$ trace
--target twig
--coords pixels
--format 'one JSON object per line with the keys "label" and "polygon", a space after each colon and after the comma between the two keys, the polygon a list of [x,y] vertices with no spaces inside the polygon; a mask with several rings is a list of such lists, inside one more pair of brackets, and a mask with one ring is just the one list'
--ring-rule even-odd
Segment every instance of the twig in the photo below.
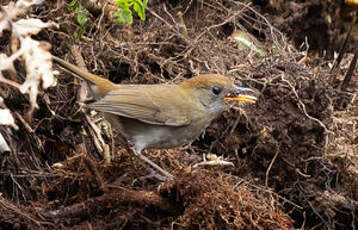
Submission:
{"label": "twig", "polygon": [[90,127],[90,132],[94,132],[92,133],[96,135],[92,135],[94,143],[98,151],[98,152],[103,153],[103,149],[102,147],[104,143],[104,141],[101,136],[100,131],[100,130],[93,122],[89,116],[85,113],[83,113],[83,116],[85,120]]}
{"label": "twig", "polygon": [[352,200],[350,198],[351,207],[352,205],[351,209],[352,219],[351,226],[352,224],[352,230],[356,230],[356,225],[357,227],[356,220],[356,214],[355,216],[356,207],[353,207],[356,205],[354,205]]}
{"label": "twig", "polygon": [[96,181],[100,189],[103,189],[103,180],[97,168],[94,164],[92,160],[88,157],[85,155],[82,159],[87,169],[92,175]]}
{"label": "twig", "polygon": [[19,184],[15,178],[14,179],[13,173],[10,173],[10,177],[15,185],[16,185],[21,192],[21,194],[24,200],[26,201],[26,198],[24,194],[25,194],[23,187]]}
{"label": "twig", "polygon": [[8,85],[18,90],[20,89],[21,85],[16,82],[10,80],[3,77],[1,73],[0,74],[0,82]]}
{"label": "twig", "polygon": [[300,175],[305,178],[310,178],[313,176],[304,173],[302,172],[301,171],[301,170],[284,158],[281,159],[288,165],[294,169],[295,169],[295,173],[296,172]]}
{"label": "twig", "polygon": [[342,91],[345,91],[351,79],[357,63],[358,55],[358,49],[357,49],[351,62],[348,70],[346,74],[342,84],[340,88],[341,88]]}
{"label": "twig", "polygon": [[[84,112],[83,107],[81,102],[85,101],[87,93],[87,89],[85,81],[81,81],[81,87],[79,92],[77,95],[77,97],[80,102],[80,108],[81,114],[83,115],[84,119],[89,125],[91,127],[90,132],[94,133],[96,135],[91,135],[98,152],[101,153],[106,163],[109,163],[111,160],[109,152],[109,146],[106,144],[101,135],[101,131],[99,129],[92,121],[86,113]],[[71,46],[71,51],[75,59],[77,65],[81,68],[87,71],[84,60],[81,55],[79,51],[79,47],[75,46]]]}
{"label": "twig", "polygon": [[163,18],[160,16],[155,12],[148,7],[147,9],[151,14],[159,19],[163,22],[174,32],[180,37],[188,44],[191,44],[191,42],[187,37],[182,34],[173,26]]}
{"label": "twig", "polygon": [[[71,45],[71,53],[73,54],[75,61],[76,64],[82,69],[86,71],[88,71],[86,67],[85,63],[79,51],[79,47],[77,45],[73,45],[72,47]],[[77,98],[79,102],[83,102],[86,100],[87,92],[87,85],[85,81],[80,81],[80,88],[77,94]],[[75,81],[77,81],[77,78],[75,78]]]}
{"label": "twig", "polygon": [[[2,209],[6,210],[10,210],[24,218],[29,220],[34,223],[38,226],[40,227],[42,223],[43,224],[46,222],[41,222],[35,219],[29,214],[24,212],[14,205],[1,196],[1,193],[0,196],[0,205]],[[51,224],[47,222],[46,224]]]}
{"label": "twig", "polygon": [[286,82],[290,87],[294,94],[295,94],[296,98],[297,99],[300,106],[299,106],[303,112],[305,116],[311,120],[315,121],[316,122],[323,128],[326,133],[335,134],[332,131],[328,130],[324,124],[318,119],[313,117],[308,114],[304,103],[300,100],[299,96],[293,85],[287,80],[284,77],[284,73],[282,73],[281,77],[282,81]]}
{"label": "twig", "polygon": [[307,220],[306,215],[306,211],[304,211],[303,214],[303,221],[300,229],[303,230],[305,229],[306,222]]}
{"label": "twig", "polygon": [[222,22],[208,27],[201,33],[197,36],[195,37],[194,41],[197,42],[198,42],[201,37],[206,33],[212,29],[222,26],[226,24],[234,19],[241,14],[247,9],[245,8],[249,8],[250,3],[247,4],[241,4],[245,6],[244,7],[226,19]]}
{"label": "twig", "polygon": [[261,191],[267,192],[276,196],[284,201],[301,210],[303,210],[303,207],[296,204],[292,201],[291,201],[284,197],[270,190],[269,188],[265,187],[265,188],[261,186],[253,184],[247,181],[244,181],[244,183],[256,189],[263,190]]}
{"label": "twig", "polygon": [[[239,5],[243,5],[243,6],[248,8],[250,10],[256,15],[263,20],[270,29],[270,32],[272,36],[273,41],[277,47],[279,47],[283,50],[285,50],[287,44],[286,44],[285,40],[285,36],[276,28],[269,22],[267,18],[258,12],[248,4],[245,4],[241,2],[237,1],[235,3]],[[278,40],[282,40],[285,45],[286,46],[282,47],[281,46],[278,41]],[[275,32],[280,35],[280,39],[277,39],[276,36],[274,36],[275,33],[273,32]]]}
{"label": "twig", "polygon": [[339,54],[332,67],[330,71],[330,73],[334,73],[333,72],[340,64],[343,58],[343,56],[345,52],[348,42],[349,39],[351,35],[352,27],[353,29],[353,25],[352,23],[347,34],[343,43],[341,47],[340,46]]}
{"label": "twig", "polygon": [[[61,208],[57,210],[47,211],[43,210],[43,215],[46,217],[58,218],[77,217],[85,217],[89,215],[93,215],[93,212],[100,212],[106,209],[110,209],[114,206],[118,206],[122,204],[130,204],[158,209],[170,213],[173,209],[169,201],[166,199],[153,192],[143,191],[131,191],[118,186],[109,185],[105,187],[108,189],[114,189],[112,192],[106,192],[103,196],[88,199],[80,203],[73,204],[73,205]],[[121,195],[118,196],[119,191]]]}
{"label": "twig", "polygon": [[268,183],[269,175],[271,169],[276,159],[279,154],[279,151],[277,146],[276,152],[269,165],[269,166],[266,171],[265,180],[265,186],[268,187]]}

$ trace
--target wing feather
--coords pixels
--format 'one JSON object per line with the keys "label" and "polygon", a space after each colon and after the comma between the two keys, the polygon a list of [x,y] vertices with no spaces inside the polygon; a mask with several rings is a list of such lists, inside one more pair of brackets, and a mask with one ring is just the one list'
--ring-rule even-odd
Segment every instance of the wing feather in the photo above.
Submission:
{"label": "wing feather", "polygon": [[[177,85],[123,85],[123,87],[110,91],[105,97],[89,105],[90,108],[103,112],[110,113],[139,120],[146,123],[161,125],[178,126],[182,126],[190,124],[191,121],[188,115],[188,111],[184,110],[187,107],[183,106],[186,100],[190,99],[186,97],[180,89],[176,89]],[[173,90],[176,91],[173,95]]]}

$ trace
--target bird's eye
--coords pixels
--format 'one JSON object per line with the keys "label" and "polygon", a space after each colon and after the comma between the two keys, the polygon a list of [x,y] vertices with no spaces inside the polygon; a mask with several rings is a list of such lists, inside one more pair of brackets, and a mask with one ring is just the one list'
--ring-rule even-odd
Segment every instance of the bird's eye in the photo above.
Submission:
{"label": "bird's eye", "polygon": [[212,92],[216,95],[220,94],[222,90],[222,89],[216,86],[215,85],[212,89]]}

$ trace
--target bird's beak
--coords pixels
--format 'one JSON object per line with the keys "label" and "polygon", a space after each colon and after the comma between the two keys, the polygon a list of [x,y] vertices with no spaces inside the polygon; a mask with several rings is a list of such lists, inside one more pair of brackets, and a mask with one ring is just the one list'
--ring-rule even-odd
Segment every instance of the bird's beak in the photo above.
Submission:
{"label": "bird's beak", "polygon": [[255,96],[249,95],[247,94],[252,93],[256,92],[255,91],[249,88],[240,87],[236,87],[235,95],[234,96],[230,94],[224,97],[224,100],[235,101],[243,102],[254,103],[258,100],[257,99]]}

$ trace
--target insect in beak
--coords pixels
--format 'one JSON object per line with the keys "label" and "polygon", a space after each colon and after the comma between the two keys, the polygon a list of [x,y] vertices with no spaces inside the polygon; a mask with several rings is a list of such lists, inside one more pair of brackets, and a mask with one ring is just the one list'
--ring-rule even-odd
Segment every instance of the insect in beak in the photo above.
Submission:
{"label": "insect in beak", "polygon": [[249,95],[246,93],[254,93],[255,91],[249,88],[240,87],[236,87],[236,91],[234,94],[236,95],[232,95],[232,93],[229,94],[224,97],[224,100],[233,101],[245,102],[252,103],[256,103],[257,99],[255,96]]}

